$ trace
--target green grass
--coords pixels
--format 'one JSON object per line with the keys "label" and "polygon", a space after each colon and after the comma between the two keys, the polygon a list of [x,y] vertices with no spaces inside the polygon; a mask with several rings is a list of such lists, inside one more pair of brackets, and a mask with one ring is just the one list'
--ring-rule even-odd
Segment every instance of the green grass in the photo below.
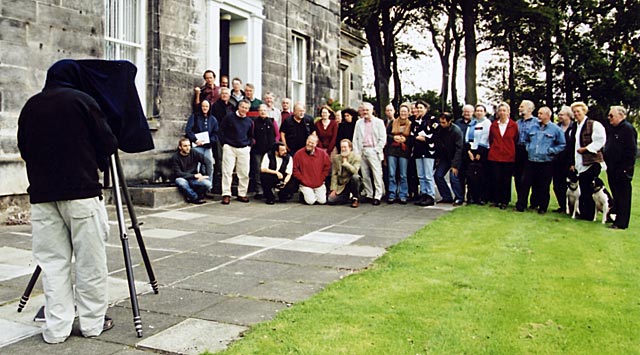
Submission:
{"label": "green grass", "polygon": [[630,230],[612,231],[598,223],[573,220],[553,212],[542,216],[532,212],[522,213],[477,206],[460,208],[428,225],[406,240],[392,248],[369,269],[333,284],[312,298],[280,313],[274,320],[254,326],[242,340],[235,343],[223,354],[530,354],[617,354],[640,353],[640,207],[640,185],[636,178]]}

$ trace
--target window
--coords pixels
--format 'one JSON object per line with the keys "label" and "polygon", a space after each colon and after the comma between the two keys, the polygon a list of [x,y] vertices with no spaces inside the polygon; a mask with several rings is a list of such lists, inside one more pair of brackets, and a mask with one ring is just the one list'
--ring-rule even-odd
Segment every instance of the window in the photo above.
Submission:
{"label": "window", "polygon": [[291,74],[292,80],[292,95],[291,93],[292,103],[295,103],[300,101],[305,102],[306,74],[306,39],[297,35],[293,35],[292,40],[293,51],[292,52],[292,70]]}
{"label": "window", "polygon": [[105,0],[105,59],[112,60],[127,60],[135,64],[138,69],[136,77],[136,86],[144,109],[145,106],[146,92],[146,85],[145,38],[145,18],[143,15],[145,12],[145,0]]}

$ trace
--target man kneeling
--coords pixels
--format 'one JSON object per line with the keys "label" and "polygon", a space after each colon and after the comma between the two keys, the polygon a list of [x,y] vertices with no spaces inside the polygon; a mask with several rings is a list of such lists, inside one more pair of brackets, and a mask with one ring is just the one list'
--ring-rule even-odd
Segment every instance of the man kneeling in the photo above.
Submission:
{"label": "man kneeling", "polygon": [[287,196],[291,195],[290,189],[293,184],[289,184],[292,174],[293,167],[291,156],[289,155],[285,144],[281,142],[276,142],[273,146],[272,150],[264,155],[262,159],[260,179],[266,203],[271,205],[275,203],[275,196],[273,191],[274,187],[280,191],[278,195],[280,202],[286,202]]}
{"label": "man kneeling", "polygon": [[299,192],[303,195],[305,203],[311,205],[316,203],[321,204],[326,204],[326,192],[325,179],[328,175],[330,171],[331,163],[327,153],[322,149],[316,149],[318,138],[314,133],[307,138],[305,147],[298,150],[295,154],[293,160],[293,175],[299,182]]}
{"label": "man kneeling", "polygon": [[352,151],[352,142],[348,139],[343,139],[340,143],[340,149],[341,153],[333,158],[332,162],[331,191],[328,197],[328,203],[332,205],[341,204],[351,202],[351,207],[357,208],[359,205],[361,179],[358,173],[361,163],[361,157]]}
{"label": "man kneeling", "polygon": [[203,198],[206,192],[210,190],[212,186],[212,182],[207,177],[198,172],[198,163],[205,164],[205,159],[203,154],[191,149],[191,141],[187,138],[180,138],[178,146],[178,152],[175,153],[172,159],[172,164],[175,181],[179,191],[183,194],[189,203],[200,204],[205,202]]}

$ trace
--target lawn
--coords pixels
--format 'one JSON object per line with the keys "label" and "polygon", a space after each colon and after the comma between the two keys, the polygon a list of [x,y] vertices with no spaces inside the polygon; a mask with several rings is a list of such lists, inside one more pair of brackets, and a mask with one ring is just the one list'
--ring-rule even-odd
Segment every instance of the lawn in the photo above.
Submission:
{"label": "lawn", "polygon": [[281,313],[272,321],[257,325],[223,354],[525,354],[617,354],[640,353],[640,184],[636,178],[630,230],[612,231],[599,223],[572,220],[566,216],[550,212],[542,216],[532,212],[520,213],[488,207],[470,206],[459,208],[425,227],[401,243],[393,247],[367,270],[331,285],[315,296]]}

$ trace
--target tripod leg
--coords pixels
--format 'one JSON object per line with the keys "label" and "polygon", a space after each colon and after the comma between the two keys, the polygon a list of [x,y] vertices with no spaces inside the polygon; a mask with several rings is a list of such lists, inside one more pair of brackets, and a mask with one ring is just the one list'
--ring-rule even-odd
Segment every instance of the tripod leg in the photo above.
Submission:
{"label": "tripod leg", "polygon": [[118,176],[119,175],[115,155],[111,157],[111,172],[113,183],[113,192],[115,201],[120,237],[122,244],[125,266],[133,315],[134,324],[138,337],[142,337],[142,326],[135,285],[129,250],[128,239],[124,222],[124,216]]}
{"label": "tripod leg", "polygon": [[131,227],[134,231],[138,245],[140,248],[141,253],[148,276],[150,284],[155,294],[158,294],[158,284],[153,271],[142,236],[137,218],[131,199],[117,151],[114,155],[119,179],[120,181],[124,198],[131,221]]}
{"label": "tripod leg", "polygon": [[28,301],[30,297],[30,295],[38,279],[41,272],[41,268],[37,265],[36,268],[22,296],[18,306],[17,312],[22,312],[23,309]]}

